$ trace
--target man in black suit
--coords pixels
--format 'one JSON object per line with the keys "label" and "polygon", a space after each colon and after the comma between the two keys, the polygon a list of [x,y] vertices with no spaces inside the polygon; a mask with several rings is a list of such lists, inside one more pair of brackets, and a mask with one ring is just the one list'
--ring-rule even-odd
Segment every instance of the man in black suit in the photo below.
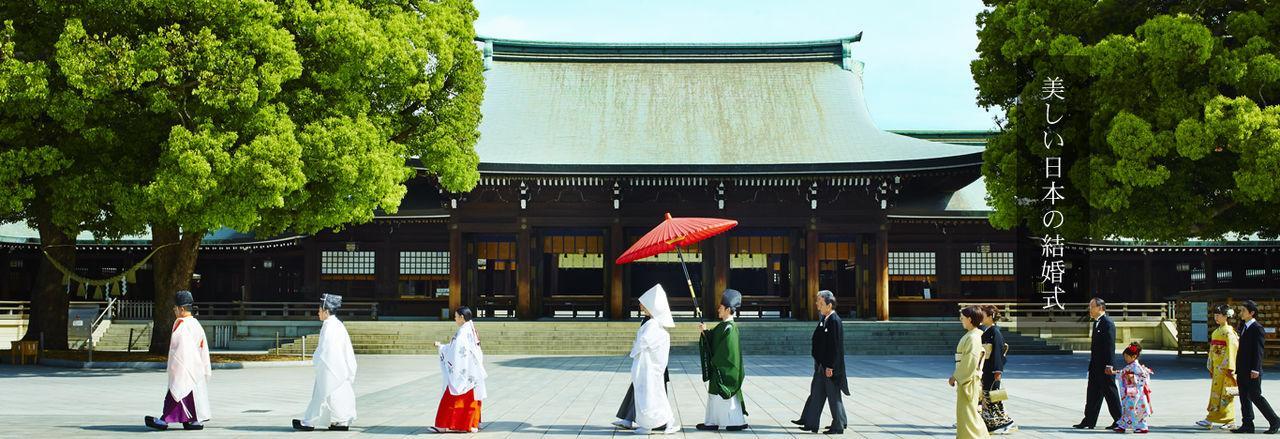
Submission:
{"label": "man in black suit", "polygon": [[1078,429],[1095,428],[1102,401],[1104,398],[1114,422],[1106,429],[1114,429],[1121,415],[1118,391],[1114,377],[1114,363],[1116,330],[1114,325],[1106,315],[1106,304],[1103,299],[1094,297],[1089,303],[1088,310],[1090,317],[1094,320],[1091,335],[1091,354],[1088,370],[1085,415],[1081,423],[1072,426]]}
{"label": "man in black suit", "polygon": [[1242,415],[1242,423],[1239,428],[1231,430],[1235,433],[1255,433],[1253,406],[1257,406],[1270,425],[1265,434],[1275,434],[1280,428],[1280,420],[1261,392],[1262,363],[1265,347],[1265,329],[1255,320],[1258,310],[1257,304],[1250,299],[1242,303],[1241,319],[1245,322],[1241,329],[1240,342],[1236,360],[1236,372]]}
{"label": "man in black suit", "polygon": [[847,422],[841,394],[849,395],[845,366],[843,343],[843,332],[840,318],[834,310],[836,300],[831,291],[823,290],[817,293],[816,304],[821,315],[821,319],[812,336],[812,356],[815,362],[815,370],[811,385],[810,394],[806,402],[800,419],[791,421],[806,431],[817,433],[824,401],[830,406],[833,419],[831,424],[823,434],[842,434]]}

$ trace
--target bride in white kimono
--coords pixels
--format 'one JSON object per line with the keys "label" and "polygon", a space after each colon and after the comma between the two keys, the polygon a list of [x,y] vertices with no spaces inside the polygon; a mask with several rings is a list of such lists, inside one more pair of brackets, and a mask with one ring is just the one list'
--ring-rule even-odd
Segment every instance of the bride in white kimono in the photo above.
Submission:
{"label": "bride in white kimono", "polygon": [[645,322],[639,330],[630,355],[632,359],[631,376],[634,387],[636,434],[660,433],[671,434],[681,430],[668,401],[665,387],[664,374],[668,364],[670,345],[670,335],[667,330],[675,325],[665,292],[660,285],[656,285],[640,297],[641,311],[653,318]]}
{"label": "bride in white kimono", "polygon": [[322,323],[318,342],[313,357],[315,376],[312,399],[302,419],[293,419],[293,428],[302,431],[312,431],[318,425],[327,425],[330,431],[347,431],[356,417],[355,397],[353,386],[357,370],[356,359],[350,337],[343,323],[333,314],[340,308],[342,301],[341,295],[323,294],[318,316]]}

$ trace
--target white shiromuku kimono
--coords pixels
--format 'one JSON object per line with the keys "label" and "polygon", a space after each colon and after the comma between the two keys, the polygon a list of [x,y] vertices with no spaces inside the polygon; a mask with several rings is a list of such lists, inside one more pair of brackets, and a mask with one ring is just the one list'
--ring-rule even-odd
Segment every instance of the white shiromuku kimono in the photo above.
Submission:
{"label": "white shiromuku kimono", "polygon": [[[194,398],[195,414],[187,413],[188,416],[201,422],[209,420],[212,416],[208,400],[208,381],[212,375],[210,357],[205,333],[199,322],[193,317],[183,317],[176,320],[171,336],[167,362],[168,388],[170,393],[175,401],[181,401],[190,394]],[[184,404],[183,411],[187,410]]]}
{"label": "white shiromuku kimono", "polygon": [[483,363],[483,354],[473,322],[469,321],[459,327],[451,342],[439,347],[441,369],[446,390],[453,395],[463,395],[470,391],[474,390],[474,400],[483,401],[487,396],[485,381],[487,375]]}
{"label": "white shiromuku kimono", "polygon": [[669,430],[676,426],[673,413],[665,391],[664,372],[668,364],[670,345],[670,335],[665,328],[675,326],[665,292],[660,285],[655,285],[639,299],[652,316],[639,330],[630,355],[632,359],[631,377],[634,388],[635,406],[635,423],[638,427],[651,430],[666,425]]}
{"label": "white shiromuku kimono", "polygon": [[353,386],[357,371],[356,359],[350,337],[343,323],[335,316],[330,315],[322,324],[318,343],[313,358],[315,377],[312,399],[303,417],[308,426],[326,426],[332,424],[348,425],[356,419],[355,397]]}

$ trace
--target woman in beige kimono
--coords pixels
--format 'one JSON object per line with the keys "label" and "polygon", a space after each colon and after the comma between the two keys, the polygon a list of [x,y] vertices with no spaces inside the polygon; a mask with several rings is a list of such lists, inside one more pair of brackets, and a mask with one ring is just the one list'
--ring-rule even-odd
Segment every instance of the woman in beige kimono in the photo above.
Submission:
{"label": "woman in beige kimono", "polygon": [[986,315],[978,306],[970,306],[961,310],[960,321],[967,332],[960,340],[957,346],[955,371],[948,381],[949,385],[955,387],[957,392],[956,407],[956,426],[958,439],[981,438],[990,437],[980,413],[979,402],[982,392],[981,376],[983,360],[986,354],[981,339],[983,331],[980,327]]}
{"label": "woman in beige kimono", "polygon": [[1234,373],[1236,357],[1236,353],[1239,347],[1239,337],[1229,321],[1235,311],[1226,305],[1220,305],[1214,309],[1213,316],[1218,326],[1211,336],[1207,363],[1207,367],[1211,377],[1211,391],[1206,418],[1197,422],[1198,426],[1210,429],[1216,424],[1220,424],[1219,429],[1235,429],[1234,395],[1228,393],[1226,389],[1237,386]]}

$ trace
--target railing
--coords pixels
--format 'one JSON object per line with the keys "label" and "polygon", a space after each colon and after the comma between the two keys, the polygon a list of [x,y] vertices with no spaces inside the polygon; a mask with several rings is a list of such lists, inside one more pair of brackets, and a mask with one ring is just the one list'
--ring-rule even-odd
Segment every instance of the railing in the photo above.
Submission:
{"label": "railing", "polygon": [[152,320],[154,305],[152,301],[130,300],[120,300],[117,305],[117,309],[116,318],[123,320]]}
{"label": "railing", "polygon": [[[517,301],[516,296],[512,295],[504,295],[500,296],[480,296],[475,299],[475,308],[474,312],[476,317],[483,317],[487,318],[498,317],[502,317],[511,318],[515,317],[515,309]],[[501,312],[506,315],[497,315]]]}
{"label": "railing", "polygon": [[789,297],[761,296],[743,296],[742,303],[736,315],[737,319],[745,316],[749,318],[754,311],[754,318],[782,318],[790,316],[791,301]]}
{"label": "railing", "polygon": [[103,320],[111,320],[118,300],[114,297],[109,297],[106,305],[102,311],[94,320],[88,328],[88,334],[85,345],[88,351],[88,362],[93,362],[94,341],[93,339],[98,327]]}
{"label": "railing", "polygon": [[[1088,308],[1088,303],[1063,303],[1063,310],[1056,307],[1045,308],[1044,303],[1028,302],[1008,302],[998,303],[994,302],[972,303],[961,302],[957,304],[959,309],[972,305],[994,305],[1000,309],[1000,313],[1004,318],[1013,320],[1022,319],[1031,319],[1051,321],[1089,321]],[[1169,306],[1165,303],[1107,303],[1106,314],[1114,319],[1123,321],[1132,320],[1159,321],[1169,319],[1171,315]]]}
{"label": "railing", "polygon": [[592,318],[600,318],[604,316],[605,310],[605,301],[603,296],[596,296],[553,295],[543,300],[544,314],[554,317],[564,317],[577,318],[581,317]]}
{"label": "railing", "polygon": [[30,313],[30,301],[0,301],[0,316],[9,316],[13,318],[26,318]]}
{"label": "railing", "polygon": [[[250,320],[300,320],[315,319],[320,302],[205,302],[195,304],[194,311],[196,316],[203,319]],[[377,320],[378,314],[378,304],[374,302],[347,302],[334,314],[341,318],[352,320]]]}

